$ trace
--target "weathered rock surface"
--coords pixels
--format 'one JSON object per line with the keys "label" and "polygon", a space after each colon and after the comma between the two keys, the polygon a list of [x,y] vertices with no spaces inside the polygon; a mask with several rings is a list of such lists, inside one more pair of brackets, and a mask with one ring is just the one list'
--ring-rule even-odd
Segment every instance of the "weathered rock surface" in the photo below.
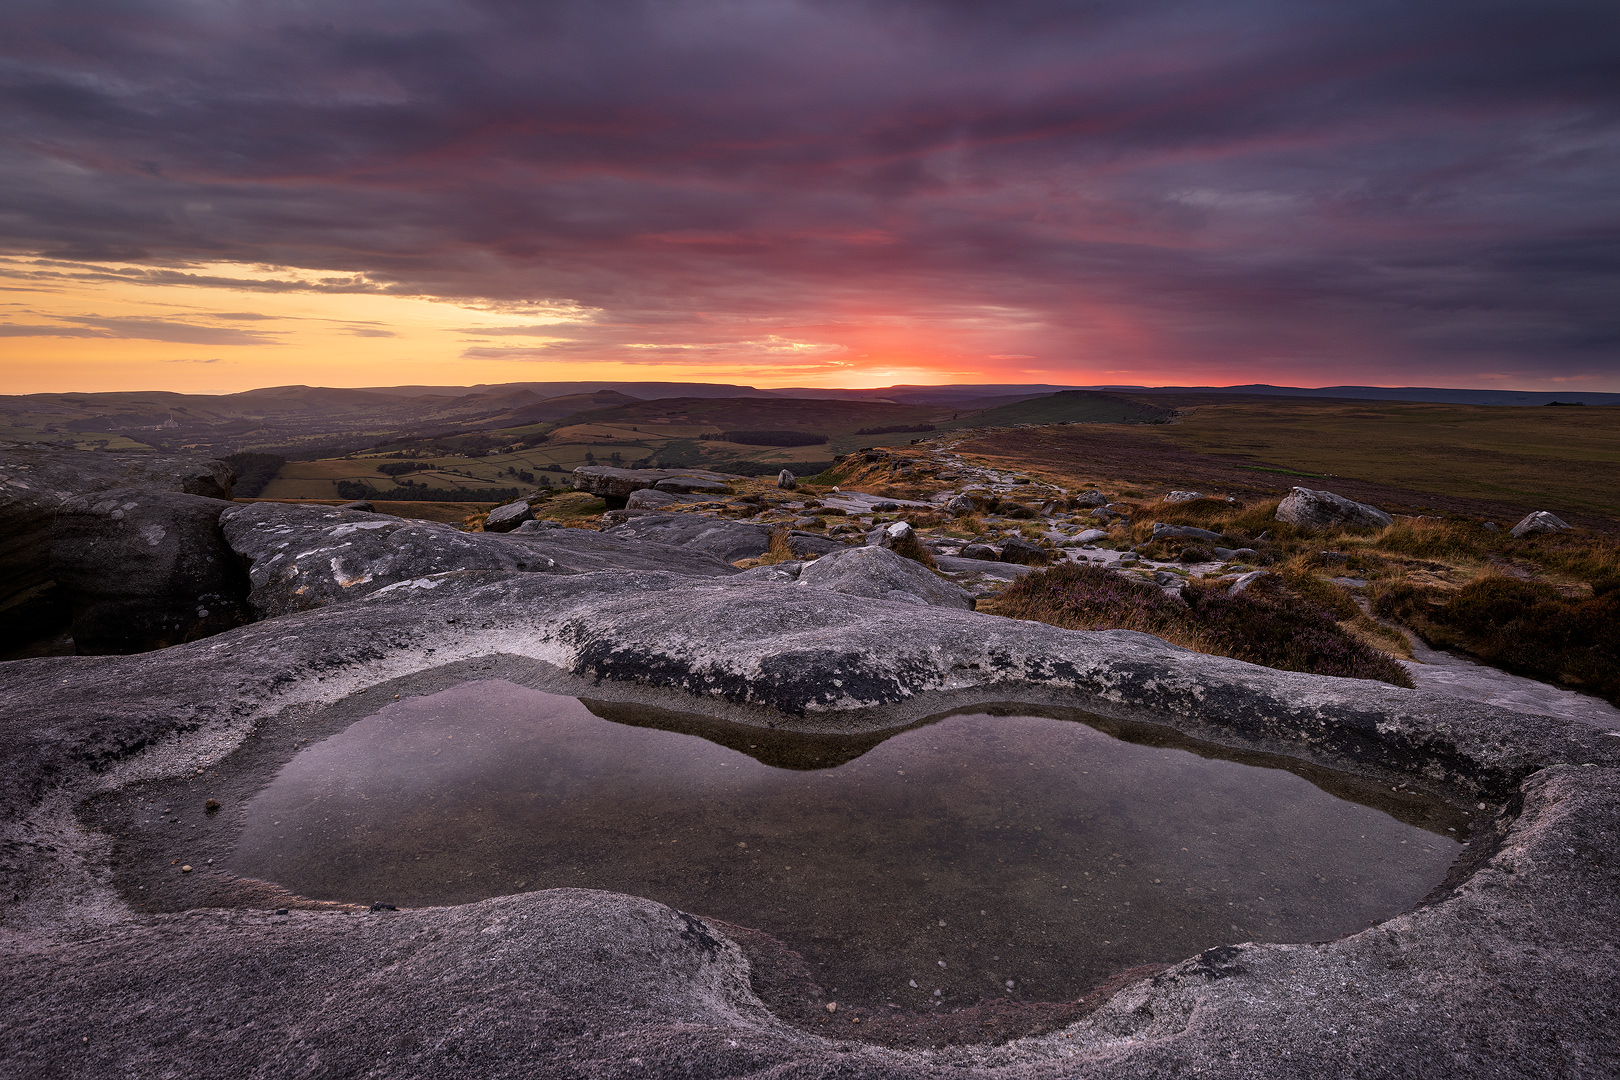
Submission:
{"label": "weathered rock surface", "polygon": [[867,546],[830,553],[804,566],[797,578],[800,585],[903,604],[928,605],[969,610],[975,605],[972,597],[958,586],[942,579],[917,562],[880,547]]}
{"label": "weathered rock surface", "polygon": [[1295,487],[1279,505],[1275,515],[1276,519],[1306,529],[1312,529],[1336,526],[1358,528],[1383,528],[1392,524],[1392,516],[1377,508],[1329,492]]}
{"label": "weathered rock surface", "polygon": [[722,481],[693,476],[676,476],[659,480],[654,485],[654,490],[679,494],[699,494],[713,496],[724,496],[730,492],[730,486]]}
{"label": "weathered rock surface", "polygon": [[1167,504],[1175,504],[1189,502],[1204,498],[1201,493],[1193,491],[1174,490],[1169,492],[1164,496],[1162,501]]}
{"label": "weathered rock surface", "polygon": [[1077,542],[1082,543],[1094,543],[1100,540],[1108,539],[1109,534],[1107,531],[1098,529],[1086,529],[1075,535],[1073,539]]}
{"label": "weathered rock surface", "polygon": [[1101,508],[1107,506],[1110,500],[1101,490],[1092,489],[1078,495],[1073,500],[1073,505],[1077,508]]}
{"label": "weathered rock surface", "polygon": [[[139,657],[47,658],[0,665],[0,889],[5,895],[0,1057],[15,1076],[159,1076],[174,1071],[177,1048],[221,1075],[530,1076],[570,1075],[1034,1077],[1608,1076],[1620,1065],[1611,1034],[1620,1015],[1620,742],[1586,726],[1370,683],[1281,672],[1188,652],[1136,633],[1080,633],[937,607],[884,605],[834,592],[632,573],[569,576],[463,572]],[[720,928],[646,901],[578,889],[528,894],[457,907],[371,914],[304,910],[280,919],[257,907],[146,914],[114,890],[114,842],[81,832],[73,804],[110,787],[158,780],[197,800],[239,754],[267,778],[325,716],[364,716],[354,691],[417,693],[490,676],[514,678],[563,692],[715,711],[734,720],[814,730],[887,730],[924,716],[993,699],[1043,702],[1161,724],[1229,746],[1285,753],[1310,762],[1489,801],[1502,833],[1480,826],[1467,865],[1422,907],[1343,939],[1308,945],[1221,945],[1121,990],[1093,1013],[1050,1035],[934,1050],[867,1047],[854,1025],[798,1030],[775,1019],[753,993],[748,970]]]}
{"label": "weathered rock surface", "polygon": [[72,634],[80,655],[139,652],[196,640],[241,624],[249,619],[247,576],[220,531],[219,517],[231,505],[218,499],[176,492],[123,488],[67,500],[58,509],[52,532],[51,575],[67,597],[72,611]]}
{"label": "weathered rock surface", "polygon": [[844,550],[847,545],[824,536],[804,531],[794,530],[789,532],[787,539],[788,548],[797,557],[801,559],[822,555],[832,552]]}
{"label": "weathered rock surface", "polygon": [[452,571],[495,570],[564,574],[607,570],[665,570],[702,577],[730,576],[737,570],[699,548],[673,546],[633,536],[616,536],[583,529],[519,529],[509,534],[463,533],[449,525],[350,512],[326,507],[262,503],[229,507],[219,519],[230,548],[247,561],[251,604],[258,617],[268,618],[357,598],[401,583]]}
{"label": "weathered rock surface", "polygon": [[1000,559],[999,553],[993,546],[982,543],[969,543],[962,548],[959,554],[961,558],[971,560],[995,561]]}
{"label": "weathered rock surface", "polygon": [[677,494],[652,488],[647,488],[632,492],[627,498],[624,509],[629,510],[654,510],[681,503],[681,497]]}
{"label": "weathered rock surface", "polygon": [[866,534],[865,543],[871,546],[887,549],[891,549],[900,544],[917,539],[915,531],[908,522],[899,521],[877,526]]}
{"label": "weathered rock surface", "polygon": [[1183,539],[1216,542],[1223,539],[1222,533],[1191,526],[1172,525],[1156,521],[1152,528],[1152,540],[1171,539]]}
{"label": "weathered rock surface", "polygon": [[727,563],[763,555],[768,550],[771,529],[762,525],[684,514],[657,514],[640,517],[605,530],[603,535],[629,541],[661,544],[709,554]]}
{"label": "weathered rock surface", "polygon": [[1571,528],[1566,522],[1547,511],[1536,511],[1527,515],[1512,527],[1509,534],[1516,538],[1534,534],[1562,531]]}
{"label": "weathered rock surface", "polygon": [[[705,470],[657,469],[627,469],[608,466],[580,466],[573,471],[575,490],[586,491],[604,498],[612,508],[623,508],[625,499],[634,491],[655,487],[666,481],[675,481],[686,478],[714,483],[724,490],[726,482],[737,478]],[[683,488],[666,486],[662,490],[679,492]]]}
{"label": "weathered rock surface", "polygon": [[497,533],[513,531],[525,522],[533,519],[533,514],[527,500],[520,500],[497,507],[488,513],[484,526],[484,531]]}
{"label": "weathered rock surface", "polygon": [[959,494],[949,499],[945,505],[945,510],[953,516],[961,517],[970,515],[976,512],[976,507],[972,499],[965,495]]}
{"label": "weathered rock surface", "polygon": [[790,470],[784,469],[779,472],[777,479],[777,488],[784,490],[796,490],[798,486],[796,477]]}
{"label": "weathered rock surface", "polygon": [[50,530],[58,507],[69,498],[116,488],[179,492],[228,501],[234,476],[225,463],[204,458],[157,454],[67,450],[34,444],[0,443],[0,652],[66,628],[71,615],[50,574]]}
{"label": "weathered rock surface", "polygon": [[1003,541],[1000,556],[1001,561],[1023,565],[1039,566],[1051,562],[1051,555],[1044,547],[1014,535]]}

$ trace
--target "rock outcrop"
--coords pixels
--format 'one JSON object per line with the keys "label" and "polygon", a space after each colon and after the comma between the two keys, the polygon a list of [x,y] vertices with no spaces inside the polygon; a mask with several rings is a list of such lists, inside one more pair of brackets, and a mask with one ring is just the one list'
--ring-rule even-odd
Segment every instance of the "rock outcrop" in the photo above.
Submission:
{"label": "rock outcrop", "polygon": [[1316,529],[1332,527],[1371,528],[1383,528],[1392,524],[1392,517],[1378,508],[1351,500],[1330,492],[1294,487],[1289,494],[1279,505],[1275,515],[1276,519],[1304,529]]}
{"label": "rock outcrop", "polygon": [[134,452],[77,451],[33,444],[0,443],[0,652],[65,629],[70,619],[69,609],[50,575],[51,526],[58,508],[72,497],[118,488],[146,491],[170,491],[223,500],[230,499],[234,474],[225,463],[205,458]]}
{"label": "rock outcrop", "polygon": [[971,610],[975,603],[970,594],[935,574],[920,564],[883,548],[867,546],[830,553],[806,565],[797,576],[800,585],[895,603],[934,606]]}
{"label": "rock outcrop", "polygon": [[1152,541],[1175,539],[1192,540],[1208,542],[1217,542],[1223,539],[1223,534],[1211,530],[1190,526],[1172,525],[1156,521],[1152,527]]}
{"label": "rock outcrop", "polygon": [[702,470],[627,469],[609,466],[581,466],[573,472],[575,490],[586,491],[603,498],[611,508],[621,509],[632,492],[655,487],[671,492],[695,490],[691,485],[683,485],[683,481],[704,481],[704,490],[726,490],[726,482],[735,478],[725,474]]}
{"label": "rock outcrop", "polygon": [[51,575],[70,601],[74,646],[80,655],[141,652],[196,640],[242,624],[250,618],[248,578],[220,531],[219,519],[230,504],[214,498],[175,492],[125,488],[69,499],[59,507],[51,536]]}
{"label": "rock outcrop", "polygon": [[761,556],[768,550],[771,530],[765,526],[682,513],[678,514],[654,514],[638,517],[605,530],[603,535],[628,541],[666,545],[709,554],[727,563]]}

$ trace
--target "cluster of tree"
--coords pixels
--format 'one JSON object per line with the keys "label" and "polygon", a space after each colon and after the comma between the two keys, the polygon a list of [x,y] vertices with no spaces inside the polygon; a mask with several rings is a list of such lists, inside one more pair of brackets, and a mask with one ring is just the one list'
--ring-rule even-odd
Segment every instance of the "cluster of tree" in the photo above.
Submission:
{"label": "cluster of tree", "polygon": [[232,454],[222,458],[237,475],[232,490],[233,495],[238,498],[251,498],[259,495],[285,464],[286,458],[276,454],[243,452]]}
{"label": "cluster of tree", "polygon": [[828,435],[781,430],[760,430],[756,431],[729,431],[720,433],[720,441],[751,445],[776,446],[803,446],[824,444],[829,441]]}
{"label": "cluster of tree", "polygon": [[887,425],[858,429],[856,435],[873,435],[895,433],[917,433],[935,431],[935,425],[930,423],[919,423],[915,424],[901,424]]}
{"label": "cluster of tree", "polygon": [[339,497],[348,500],[363,500],[380,499],[396,501],[458,502],[462,503],[509,502],[519,497],[520,490],[514,487],[473,489],[459,488],[454,489],[407,486],[380,493],[365,482],[339,479],[335,485]]}
{"label": "cluster of tree", "polygon": [[396,477],[415,471],[427,470],[433,467],[427,463],[412,461],[385,462],[377,466],[377,471],[385,475]]}
{"label": "cluster of tree", "polygon": [[[535,480],[535,474],[527,470],[520,470],[515,467],[509,466],[505,471],[507,475],[513,476],[527,483],[533,483]],[[542,482],[548,483],[550,482],[542,478]]]}

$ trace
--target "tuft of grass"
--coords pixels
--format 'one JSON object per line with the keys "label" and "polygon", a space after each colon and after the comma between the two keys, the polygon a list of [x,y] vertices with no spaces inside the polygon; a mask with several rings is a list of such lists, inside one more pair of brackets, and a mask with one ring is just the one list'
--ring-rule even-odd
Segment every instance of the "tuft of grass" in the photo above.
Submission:
{"label": "tuft of grass", "polygon": [[892,550],[897,554],[917,562],[931,570],[938,570],[937,564],[930,550],[921,544],[915,533],[911,533],[893,544]]}
{"label": "tuft of grass", "polygon": [[1065,563],[1026,575],[1007,587],[991,604],[992,613],[1075,629],[1127,629],[1145,632],[1198,651],[1227,656],[1278,669],[1369,679],[1410,687],[1412,682],[1398,663],[1339,625],[1332,611],[1295,594],[1280,583],[1259,582],[1233,597],[1224,582],[1188,582],[1179,602],[1155,586],[1112,571],[1085,564]]}
{"label": "tuft of grass", "polygon": [[1456,521],[1421,519],[1397,521],[1372,538],[1371,546],[1378,550],[1431,559],[1473,560],[1483,557],[1490,535],[1482,526]]}
{"label": "tuft of grass", "polygon": [[1487,574],[1448,596],[1402,581],[1381,589],[1375,603],[1377,612],[1408,625],[1436,647],[1459,649],[1505,670],[1582,689],[1620,704],[1620,590],[1607,590],[1591,597],[1568,597],[1546,583]]}

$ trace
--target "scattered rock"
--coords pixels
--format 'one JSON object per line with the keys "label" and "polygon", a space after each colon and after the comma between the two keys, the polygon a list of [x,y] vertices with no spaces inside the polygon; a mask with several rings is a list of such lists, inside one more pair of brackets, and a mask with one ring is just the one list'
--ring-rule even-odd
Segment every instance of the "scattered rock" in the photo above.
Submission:
{"label": "scattered rock", "polygon": [[143,652],[209,636],[249,621],[249,580],[221,532],[218,519],[231,505],[220,500],[176,492],[124,488],[69,499],[59,507],[51,536],[51,574],[69,601],[75,647],[81,655]]}
{"label": "scattered rock", "polygon": [[971,543],[964,546],[959,553],[959,557],[972,560],[991,561],[999,561],[1000,555],[995,547],[982,543]]}
{"label": "scattered rock", "polygon": [[1482,528],[1490,532],[1499,532],[1500,530],[1499,526],[1489,520],[1483,523]]}
{"label": "scattered rock", "polygon": [[1121,554],[1117,560],[1118,565],[1131,565],[1140,561],[1140,556],[1134,552],[1128,551]]}
{"label": "scattered rock", "polygon": [[1536,511],[1527,515],[1511,528],[1510,533],[1511,537],[1520,538],[1528,535],[1561,531],[1571,528],[1568,524],[1548,511]]}
{"label": "scattered rock", "polygon": [[500,533],[513,531],[526,521],[534,520],[532,510],[526,501],[520,500],[494,508],[487,516],[484,525],[484,531]]}
{"label": "scattered rock", "polygon": [[663,481],[684,478],[700,479],[717,484],[723,489],[727,481],[738,478],[726,474],[694,469],[688,470],[626,469],[608,466],[581,466],[573,471],[575,490],[587,491],[605,499],[611,508],[618,509],[624,507],[624,502],[632,492],[657,486]]}
{"label": "scattered rock", "polygon": [[1098,529],[1086,529],[1074,536],[1073,540],[1081,544],[1094,543],[1099,540],[1106,539],[1109,534],[1107,531]]}
{"label": "scattered rock", "polygon": [[972,596],[957,586],[943,579],[917,562],[880,547],[852,547],[828,554],[802,567],[798,580],[799,585],[898,603],[956,608],[970,610],[975,606]]}
{"label": "scattered rock", "polygon": [[1204,498],[1202,494],[1194,491],[1172,490],[1164,496],[1162,502],[1168,504],[1175,504],[1189,502]]}
{"label": "scattered rock", "polygon": [[866,541],[868,545],[892,550],[898,543],[915,538],[915,533],[910,523],[899,521],[886,525],[876,527],[867,534]]}
{"label": "scattered rock", "polygon": [[1013,536],[1003,542],[1000,557],[1002,562],[1036,566],[1045,565],[1051,561],[1051,555],[1046,549],[1019,536]]}
{"label": "scattered rock", "polygon": [[976,512],[976,507],[974,501],[966,495],[958,494],[946,502],[945,509],[951,516],[961,517],[968,516]]}
{"label": "scattered rock", "polygon": [[1255,570],[1237,576],[1231,579],[1231,583],[1227,589],[1227,593],[1234,596],[1239,595],[1246,591],[1255,583],[1269,576],[1271,572],[1263,570]]}
{"label": "scattered rock", "polygon": [[1099,490],[1091,489],[1074,497],[1071,504],[1077,509],[1105,507],[1111,500]]}
{"label": "scattered rock", "polygon": [[797,479],[793,473],[789,470],[783,468],[778,475],[777,480],[777,487],[784,490],[796,490],[798,486]]}
{"label": "scattered rock", "polygon": [[1275,519],[1306,529],[1326,528],[1334,526],[1360,528],[1381,528],[1389,526],[1393,520],[1390,515],[1375,507],[1357,502],[1330,492],[1294,487],[1277,509]]}
{"label": "scattered rock", "polygon": [[877,513],[890,513],[899,511],[899,505],[892,501],[878,501],[871,504],[871,511]]}
{"label": "scattered rock", "polygon": [[1157,522],[1152,525],[1152,541],[1175,539],[1192,540],[1210,542],[1223,540],[1222,534],[1214,531],[1190,526],[1173,525]]}

